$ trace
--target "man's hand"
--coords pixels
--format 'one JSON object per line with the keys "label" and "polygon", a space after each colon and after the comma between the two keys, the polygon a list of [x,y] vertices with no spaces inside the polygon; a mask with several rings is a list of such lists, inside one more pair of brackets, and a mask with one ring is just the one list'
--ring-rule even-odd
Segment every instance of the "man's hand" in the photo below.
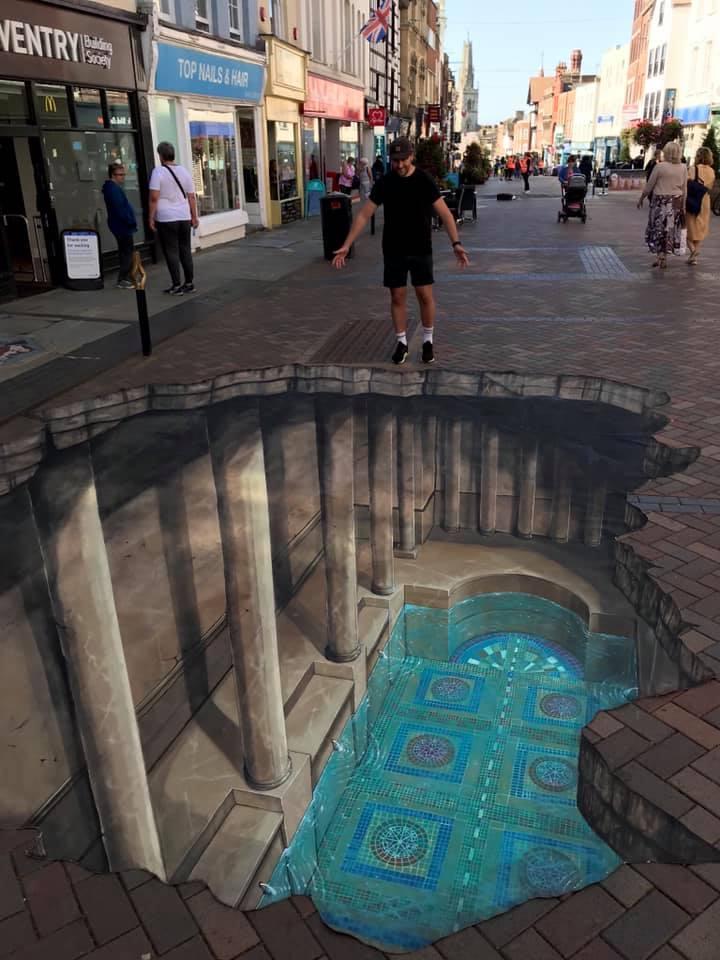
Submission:
{"label": "man's hand", "polygon": [[152,217],[149,220],[149,228],[151,232],[156,232],[156,226],[155,219],[156,218]]}
{"label": "man's hand", "polygon": [[191,225],[193,229],[197,229],[199,226],[199,220],[197,216],[194,216],[191,221]]}
{"label": "man's hand", "polygon": [[332,264],[337,269],[341,269],[345,266],[347,257],[350,251],[350,246],[346,244],[338,250],[334,252],[335,255]]}
{"label": "man's hand", "polygon": [[643,205],[643,199],[642,197],[638,200],[637,207],[640,209],[642,209]]}
{"label": "man's hand", "polygon": [[469,258],[467,254],[462,245],[452,247],[453,251],[460,266],[462,270],[470,264]]}

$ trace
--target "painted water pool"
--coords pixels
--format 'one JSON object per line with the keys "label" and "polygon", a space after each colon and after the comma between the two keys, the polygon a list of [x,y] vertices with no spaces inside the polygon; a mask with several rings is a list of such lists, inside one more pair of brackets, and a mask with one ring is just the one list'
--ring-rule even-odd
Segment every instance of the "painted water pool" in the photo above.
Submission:
{"label": "painted water pool", "polygon": [[619,858],[589,827],[576,807],[577,761],[580,730],[598,710],[620,705],[637,695],[634,644],[629,639],[589,633],[578,616],[552,602],[521,594],[490,594],[465,600],[448,611],[406,606],[369,680],[367,697],[345,729],[315,790],[312,803],[293,840],[276,867],[261,905],[294,894],[311,895],[323,919],[331,926],[389,951],[413,950],[533,897],[566,893],[604,878],[619,865]]}

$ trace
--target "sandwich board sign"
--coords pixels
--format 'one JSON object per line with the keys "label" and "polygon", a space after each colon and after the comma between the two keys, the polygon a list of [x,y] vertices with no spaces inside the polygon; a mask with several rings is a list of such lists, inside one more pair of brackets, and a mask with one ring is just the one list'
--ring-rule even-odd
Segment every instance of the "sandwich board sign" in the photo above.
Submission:
{"label": "sandwich board sign", "polygon": [[88,228],[71,228],[62,231],[61,236],[65,266],[65,286],[70,289],[81,290],[91,290],[103,288],[103,279],[101,267],[101,255],[99,234],[96,230]]}

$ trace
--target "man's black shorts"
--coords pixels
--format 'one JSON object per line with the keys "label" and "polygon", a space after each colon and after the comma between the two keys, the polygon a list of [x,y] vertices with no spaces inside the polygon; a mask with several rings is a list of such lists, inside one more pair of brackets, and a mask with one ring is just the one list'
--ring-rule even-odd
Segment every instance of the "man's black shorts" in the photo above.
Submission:
{"label": "man's black shorts", "polygon": [[430,285],[434,282],[432,254],[411,256],[384,257],[384,286],[390,288],[407,287],[407,277],[409,272],[413,287]]}

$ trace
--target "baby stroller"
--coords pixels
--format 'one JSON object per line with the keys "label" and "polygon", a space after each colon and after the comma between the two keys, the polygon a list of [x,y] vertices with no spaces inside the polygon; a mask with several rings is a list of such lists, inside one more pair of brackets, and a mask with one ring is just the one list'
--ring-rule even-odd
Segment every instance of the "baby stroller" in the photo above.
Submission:
{"label": "baby stroller", "polygon": [[558,212],[558,222],[566,222],[572,217],[580,219],[584,224],[587,219],[587,211],[585,200],[587,193],[587,184],[585,176],[581,174],[573,174],[568,180],[567,184],[561,184],[562,210]]}

